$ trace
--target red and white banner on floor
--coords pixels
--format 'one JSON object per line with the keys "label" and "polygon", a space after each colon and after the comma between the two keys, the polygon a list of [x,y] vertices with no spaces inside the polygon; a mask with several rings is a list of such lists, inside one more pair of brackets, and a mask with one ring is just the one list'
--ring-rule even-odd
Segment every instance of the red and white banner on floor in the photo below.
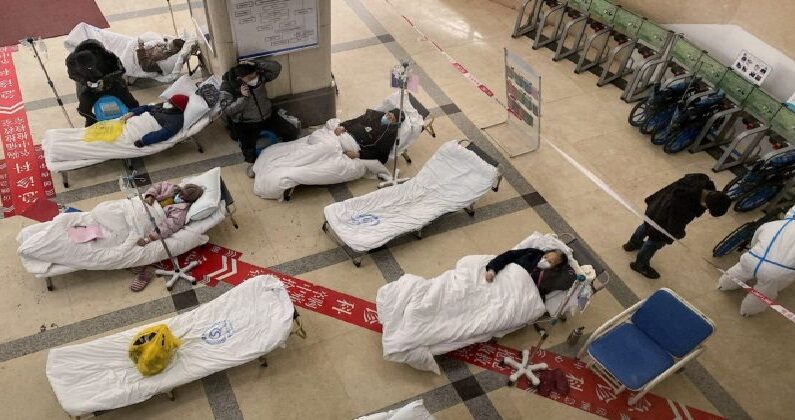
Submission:
{"label": "red and white banner on floor", "polygon": [[[31,209],[38,209],[42,202],[55,196],[52,180],[43,158],[40,147],[35,147],[32,138],[14,64],[12,52],[16,51],[16,47],[0,47],[0,136],[5,157],[0,164],[0,198],[2,202],[4,218],[16,214],[25,214]],[[57,206],[52,202],[49,211],[54,208],[57,215]]]}
{"label": "red and white banner on floor", "polygon": [[[239,260],[241,253],[208,243],[180,257],[180,262],[201,261],[200,265],[192,270],[192,274],[198,278],[207,276],[204,282],[207,286],[214,287],[221,281],[235,286],[256,275],[271,274],[281,279],[296,306],[380,333],[382,328],[378,320],[375,303],[260,267]],[[534,363],[547,362],[551,368],[561,369],[567,374],[571,391],[567,396],[552,394],[548,397],[560,403],[606,418],[620,420],[648,418],[662,418],[700,420],[713,420],[722,418],[649,393],[634,406],[628,405],[629,392],[615,394],[610,386],[588,369],[582,362],[556,354],[547,350],[540,350],[534,357]],[[500,366],[499,362],[503,357],[522,358],[518,350],[490,343],[479,343],[451,352],[446,356],[508,376],[511,372],[509,368]],[[519,388],[535,392],[524,377],[516,384]]]}

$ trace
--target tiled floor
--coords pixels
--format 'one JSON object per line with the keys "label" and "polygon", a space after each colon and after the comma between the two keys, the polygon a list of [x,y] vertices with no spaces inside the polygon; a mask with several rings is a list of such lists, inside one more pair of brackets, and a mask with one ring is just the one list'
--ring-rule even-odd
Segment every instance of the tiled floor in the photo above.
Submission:
{"label": "tiled floor", "polygon": [[[615,278],[610,293],[598,294],[587,314],[554,331],[547,345],[571,354],[563,342],[573,324],[591,330],[635,301],[662,286],[673,288],[715,320],[719,329],[699,362],[659,385],[654,392],[694,407],[733,418],[788,418],[795,405],[790,397],[795,390],[788,349],[795,341],[791,324],[772,312],[741,319],[737,309],[743,293],[722,293],[715,290],[718,273],[706,260],[725,268],[737,259],[711,260],[711,247],[731,229],[754,216],[731,213],[723,218],[698,220],[688,229],[687,247],[665,247],[654,260],[664,278],[653,282],[634,274],[627,266],[628,257],[620,247],[638,221],[548,146],[512,160],[502,156],[507,175],[500,192],[485,197],[475,218],[453,217],[429,228],[423,241],[405,241],[365,258],[363,267],[355,270],[330,240],[321,233],[322,207],[342,195],[361,195],[374,189],[375,180],[360,180],[335,188],[301,187],[292,201],[280,204],[254,197],[236,148],[217,124],[198,136],[206,152],[200,155],[187,144],[137,162],[154,180],[175,179],[218,165],[237,202],[240,232],[225,223],[210,231],[211,242],[243,252],[244,261],[273,268],[324,286],[373,301],[378,287],[406,272],[431,277],[451,267],[461,256],[497,253],[514,245],[534,230],[576,233],[597,263]],[[503,87],[502,47],[506,47],[524,57],[543,76],[543,134],[638,207],[649,193],[687,172],[708,172],[714,160],[705,154],[666,156],[625,123],[630,106],[621,101],[617,87],[597,88],[593,75],[575,75],[571,62],[552,62],[549,50],[532,50],[527,39],[511,39],[514,11],[484,0],[332,0],[332,65],[339,87],[338,116],[354,116],[389,93],[383,77],[399,58],[410,57],[422,78],[419,99],[436,113],[436,139],[424,134],[411,151],[413,165],[400,164],[404,174],[414,174],[444,141],[467,137],[499,153],[478,128],[503,120],[502,112],[495,102],[481,94],[399,16],[404,14],[495,91]],[[306,341],[291,339],[287,348],[271,353],[267,370],[251,363],[179,388],[176,403],[162,397],[102,415],[111,418],[351,418],[421,397],[437,419],[589,418],[594,416],[504,385],[504,377],[451,360],[441,359],[444,372],[439,376],[382,360],[379,335],[305,310]],[[43,281],[27,275],[16,257],[14,236],[29,220],[14,218],[0,221],[0,231],[7,240],[0,245],[0,263],[7,283],[0,299],[4,327],[0,333],[0,403],[7,419],[59,418],[64,415],[46,381],[44,365],[48,348],[99,336],[161,318],[217,295],[219,290],[177,288],[171,295],[157,282],[138,295],[127,290],[132,275],[126,271],[69,274],[55,279],[56,292],[46,292]],[[65,125],[31,54],[23,50],[14,55],[34,137],[39,141],[46,129]],[[171,24],[163,1],[98,1],[115,31],[134,35],[144,30],[170,32]],[[119,196],[114,183],[121,170],[115,162],[73,172],[71,189],[58,191],[60,201],[84,209]],[[74,89],[60,64],[66,54],[59,39],[47,40],[50,72],[60,92],[68,94]],[[528,329],[504,337],[501,343],[521,349],[538,340],[536,333]],[[154,99],[162,87],[141,83],[134,93],[142,102]],[[175,4],[177,25],[190,26],[185,4]],[[786,290],[779,298],[786,307],[795,308],[795,293]],[[712,176],[720,187],[730,179],[731,174],[721,172]]]}

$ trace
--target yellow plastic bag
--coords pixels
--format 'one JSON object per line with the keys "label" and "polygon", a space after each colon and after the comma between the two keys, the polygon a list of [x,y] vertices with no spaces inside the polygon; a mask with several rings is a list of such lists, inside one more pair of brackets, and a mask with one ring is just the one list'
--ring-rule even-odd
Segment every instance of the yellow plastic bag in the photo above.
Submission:
{"label": "yellow plastic bag", "polygon": [[166,368],[172,359],[174,351],[179,347],[180,341],[175,337],[167,326],[163,324],[153,326],[149,327],[138,333],[134,338],[129,348],[129,356],[143,376],[149,376],[157,374]]}
{"label": "yellow plastic bag", "polygon": [[85,130],[83,141],[88,142],[95,142],[99,141],[111,143],[115,141],[122,134],[125,122],[120,120],[109,120],[98,122],[87,128]]}

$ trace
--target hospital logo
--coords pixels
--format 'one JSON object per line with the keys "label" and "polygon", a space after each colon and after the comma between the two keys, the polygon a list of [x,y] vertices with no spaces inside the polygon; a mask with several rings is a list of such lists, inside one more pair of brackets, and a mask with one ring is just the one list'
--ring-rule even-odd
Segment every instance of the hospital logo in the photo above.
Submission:
{"label": "hospital logo", "polygon": [[355,225],[372,226],[379,225],[380,221],[379,217],[373,214],[369,213],[365,213],[363,214],[357,214],[351,217],[351,224]]}
{"label": "hospital logo", "polygon": [[201,338],[208,344],[215,345],[223,344],[227,339],[232,337],[234,331],[231,324],[228,320],[225,320],[214,323],[207,331],[203,333]]}

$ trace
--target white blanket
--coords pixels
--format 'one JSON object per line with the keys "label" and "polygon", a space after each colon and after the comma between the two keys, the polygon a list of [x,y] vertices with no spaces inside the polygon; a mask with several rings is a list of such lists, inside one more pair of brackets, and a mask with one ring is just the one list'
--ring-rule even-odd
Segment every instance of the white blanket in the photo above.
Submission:
{"label": "white blanket", "polygon": [[71,52],[78,44],[88,39],[94,39],[98,41],[107,49],[119,57],[126,71],[127,76],[138,78],[149,78],[164,82],[170,82],[178,78],[184,65],[196,43],[195,38],[187,37],[183,34],[181,38],[186,42],[178,53],[158,63],[164,74],[144,71],[139,64],[136,51],[138,47],[138,40],[145,42],[161,41],[165,38],[171,40],[174,36],[166,36],[151,32],[147,32],[135,37],[119,34],[81,22],[70,32],[64,42],[66,49]]}
{"label": "white blanket", "polygon": [[444,214],[465,208],[485,194],[494,184],[498,175],[497,169],[484,161],[474,153],[453,141],[442,145],[415,177],[403,184],[374,191],[365,195],[332,204],[324,208],[325,217],[336,235],[353,250],[363,252],[379,247],[399,235],[417,230]]}
{"label": "white blanket", "polygon": [[384,358],[390,361],[406,363],[417,369],[432,371],[439,374],[439,368],[433,357],[474,343],[486,341],[493,337],[499,337],[524,326],[542,316],[546,310],[538,291],[527,271],[515,264],[511,264],[498,273],[492,284],[485,281],[485,266],[494,256],[477,255],[464,257],[456,263],[456,267],[431,280],[408,274],[378,290],[376,301],[378,317],[383,326],[382,344]]}
{"label": "white blanket", "polygon": [[363,416],[356,419],[357,420],[433,420],[434,418],[423,405],[423,400],[420,399],[412,402],[402,407],[390,411]]}
{"label": "white blanket", "polygon": [[290,333],[294,308],[282,283],[275,276],[259,276],[248,280],[212,301],[193,310],[149,325],[166,324],[182,342],[171,362],[162,373],[149,377],[142,376],[129,358],[128,349],[133,337],[147,326],[142,326],[84,343],[53,349],[49,353],[46,366],[48,380],[61,405],[68,414],[75,416],[98,411],[118,408],[144,401],[159,393],[167,392],[181,385],[248,362],[268,353],[279,346],[283,347]]}
{"label": "white blanket", "polygon": [[[62,213],[51,221],[25,227],[16,237],[19,247],[17,251],[26,270],[38,277],[43,277],[82,270],[112,270],[152,264],[168,258],[160,241],[156,241],[142,247],[137,245],[137,241],[153,229],[141,202],[137,199],[123,199],[104,202],[89,212]],[[179,255],[207,242],[209,238],[203,232],[224,220],[225,208],[222,204],[216,213],[205,219],[187,225],[165,241],[173,255]],[[104,238],[80,244],[73,243],[66,235],[67,228],[76,225],[100,225]],[[165,212],[156,204],[150,207],[157,220],[162,220]]]}
{"label": "white blanket", "polygon": [[334,130],[339,124],[339,120],[333,118],[323,127],[315,131],[310,135],[294,141],[274,144],[261,152],[254,165],[255,178],[254,193],[262,198],[269,199],[282,199],[285,191],[298,185],[327,185],[351,181],[365,176],[368,172],[373,175],[388,174],[388,170],[377,160],[352,159],[342,153],[355,147],[355,141],[346,133],[341,136],[334,135]]}

